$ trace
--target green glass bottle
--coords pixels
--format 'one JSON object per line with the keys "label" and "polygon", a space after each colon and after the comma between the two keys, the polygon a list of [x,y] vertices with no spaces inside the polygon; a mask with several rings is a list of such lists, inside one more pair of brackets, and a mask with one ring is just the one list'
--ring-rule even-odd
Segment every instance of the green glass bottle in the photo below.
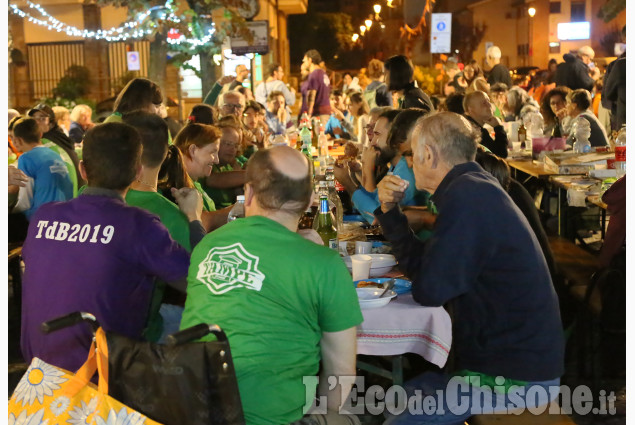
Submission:
{"label": "green glass bottle", "polygon": [[304,155],[308,157],[310,163],[312,163],[311,144],[311,132],[305,123],[300,131],[300,138],[302,141],[302,146],[301,151]]}
{"label": "green glass bottle", "polygon": [[329,208],[328,196],[324,195],[320,195],[320,204],[318,218],[317,216],[318,223],[316,231],[320,236],[323,241],[324,245],[334,250],[338,250],[338,246],[337,231],[333,224],[332,215]]}

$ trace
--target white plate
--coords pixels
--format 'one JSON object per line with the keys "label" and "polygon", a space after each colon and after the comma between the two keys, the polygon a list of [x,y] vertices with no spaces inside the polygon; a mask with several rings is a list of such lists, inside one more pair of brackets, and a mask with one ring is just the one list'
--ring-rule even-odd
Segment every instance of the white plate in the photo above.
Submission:
{"label": "white plate", "polygon": [[385,289],[373,288],[356,288],[359,300],[360,306],[363,309],[369,309],[382,307],[388,304],[392,298],[396,297],[397,293],[392,290],[388,291],[386,295],[381,298],[377,298],[382,294]]}

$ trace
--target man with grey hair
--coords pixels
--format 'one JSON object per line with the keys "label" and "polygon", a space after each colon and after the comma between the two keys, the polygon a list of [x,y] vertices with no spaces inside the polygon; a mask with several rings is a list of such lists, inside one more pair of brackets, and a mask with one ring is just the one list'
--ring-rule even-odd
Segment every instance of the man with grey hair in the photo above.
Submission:
{"label": "man with grey hair", "polygon": [[[447,112],[419,119],[411,137],[416,187],[431,193],[438,212],[434,233],[425,243],[415,237],[398,205],[406,186],[397,176],[386,176],[379,185],[380,206],[375,212],[402,270],[412,281],[412,297],[423,306],[450,306],[454,312],[453,339],[457,369],[447,374],[427,373],[405,385],[411,390],[423,389],[423,396],[439,397],[435,417],[421,411],[415,423],[461,423],[471,415],[480,413],[479,406],[498,412],[521,406],[510,404],[510,393],[537,387],[538,400],[526,400],[522,395],[514,401],[526,402],[528,407],[546,405],[557,396],[559,380],[564,370],[564,342],[557,298],[541,248],[527,220],[497,181],[474,161],[479,137],[464,117]],[[394,418],[394,423],[411,423],[413,412]],[[477,402],[482,398],[491,402]]]}
{"label": "man with grey hair", "polygon": [[557,67],[554,79],[557,86],[566,86],[572,90],[581,89],[585,89],[592,93],[595,81],[601,76],[599,70],[592,61],[594,57],[594,50],[589,46],[582,46],[575,54],[569,53],[563,55],[564,62],[559,64]]}
{"label": "man with grey hair", "polygon": [[229,115],[233,115],[242,123],[242,115],[245,109],[246,104],[246,100],[244,95],[238,91],[229,91],[224,93],[223,93],[221,102],[220,107],[220,113],[221,117]]}
{"label": "man with grey hair", "polygon": [[491,85],[498,83],[503,83],[507,85],[507,87],[511,87],[512,83],[509,70],[506,66],[501,63],[501,49],[497,46],[492,46],[487,49],[486,55],[486,59],[489,65],[492,67],[489,73],[487,82]]}
{"label": "man with grey hair", "polygon": [[[192,251],[188,293],[181,326],[185,328],[202,322],[218,324],[227,334],[231,347],[246,423],[291,423],[302,420],[301,424],[359,424],[355,417],[338,415],[337,411],[352,386],[341,381],[334,387],[329,387],[329,377],[354,376],[356,357],[356,328],[363,320],[356,292],[349,273],[336,251],[306,240],[296,232],[299,219],[312,201],[312,179],[311,166],[306,157],[287,145],[256,151],[247,164],[247,182],[245,186],[245,218],[240,218],[207,235]],[[317,394],[327,398],[322,411],[303,419],[303,406],[316,395],[315,378],[321,363],[321,371]]]}

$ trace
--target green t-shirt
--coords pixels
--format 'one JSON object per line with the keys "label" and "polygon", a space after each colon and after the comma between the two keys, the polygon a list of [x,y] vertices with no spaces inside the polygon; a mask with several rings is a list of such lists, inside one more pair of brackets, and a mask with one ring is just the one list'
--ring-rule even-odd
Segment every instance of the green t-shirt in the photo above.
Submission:
{"label": "green t-shirt", "polygon": [[160,220],[168,230],[171,237],[187,250],[191,252],[190,239],[189,222],[187,218],[175,204],[157,192],[148,192],[129,189],[125,199],[128,205],[139,207],[159,216]]}
{"label": "green t-shirt", "polygon": [[201,323],[217,324],[226,332],[230,343],[247,424],[274,424],[289,423],[302,418],[302,410],[307,396],[302,377],[317,375],[320,359],[320,341],[322,332],[336,332],[348,329],[361,323],[363,319],[350,274],[337,252],[304,239],[273,220],[260,216],[253,216],[233,221],[207,235],[193,250],[188,276],[187,298],[181,324],[182,329]]}
{"label": "green t-shirt", "polygon": [[46,138],[42,138],[42,145],[52,150],[60,155],[66,166],[69,174],[70,179],[73,185],[73,197],[78,197],[78,182],[76,168],[71,158],[65,150],[58,145]]}
{"label": "green t-shirt", "polygon": [[[234,204],[237,196],[236,189],[225,189],[213,188],[206,185],[204,178],[199,181],[206,194],[210,197],[219,208],[224,208]],[[216,173],[216,174],[225,172],[234,171],[233,167],[229,163],[223,166],[217,165],[212,166],[212,173]],[[237,161],[242,165],[247,162],[247,159],[243,157],[237,157]]]}
{"label": "green t-shirt", "polygon": [[[157,192],[148,192],[129,189],[126,195],[125,201],[128,205],[138,207],[148,211],[158,216],[163,225],[168,229],[171,237],[189,252],[191,251],[190,239],[189,222],[186,216],[179,210],[178,206]],[[157,342],[161,336],[163,331],[163,321],[159,311],[164,295],[166,288],[166,283],[161,281],[157,281],[153,291],[146,329],[143,334],[146,339],[153,342]]]}
{"label": "green t-shirt", "polygon": [[114,112],[114,113],[108,116],[104,121],[104,123],[109,123],[116,122],[121,123],[122,121],[122,116],[120,113],[116,112]]}
{"label": "green t-shirt", "polygon": [[200,183],[195,181],[193,183],[196,189],[201,193],[203,200],[203,204],[204,211],[216,211],[216,208],[214,200],[203,190]]}

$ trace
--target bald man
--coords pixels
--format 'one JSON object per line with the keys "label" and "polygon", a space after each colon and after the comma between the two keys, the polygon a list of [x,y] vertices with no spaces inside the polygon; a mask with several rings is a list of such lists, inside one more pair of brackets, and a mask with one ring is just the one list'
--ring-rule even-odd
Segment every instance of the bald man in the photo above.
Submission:
{"label": "bald man", "polygon": [[[473,126],[480,131],[481,137],[480,143],[490,151],[498,156],[502,158],[506,158],[508,154],[508,139],[504,128],[501,123],[500,119],[493,115],[492,105],[488,95],[484,92],[477,90],[466,95],[463,101],[464,115]],[[496,136],[493,140],[488,129],[484,128],[484,124],[489,124],[494,130]]]}
{"label": "bald man", "polygon": [[197,245],[192,254],[187,299],[181,325],[183,329],[202,322],[218,324],[227,333],[232,351],[246,423],[291,423],[302,419],[306,400],[310,404],[316,393],[316,380],[303,384],[303,377],[314,377],[322,365],[318,393],[323,409],[319,423],[357,423],[354,417],[337,415],[337,409],[350,390],[350,385],[338,385],[329,390],[327,376],[355,376],[356,348],[356,328],[363,320],[355,290],[349,273],[336,251],[309,241],[296,233],[299,218],[310,204],[312,195],[312,178],[309,163],[301,153],[287,146],[280,146],[258,151],[248,161],[245,189],[245,218],[238,219],[209,234]]}
{"label": "bald man", "polygon": [[386,423],[456,424],[487,409],[496,413],[532,406],[546,406],[559,392],[559,380],[564,371],[564,341],[557,297],[544,256],[534,233],[526,219],[497,181],[474,161],[477,147],[477,133],[461,115],[445,112],[418,120],[412,136],[413,167],[417,189],[430,192],[438,211],[433,237],[424,242],[415,237],[397,204],[403,197],[407,185],[396,176],[386,176],[378,186],[380,206],[375,212],[403,272],[412,279],[412,292],[414,300],[425,306],[451,305],[454,311],[452,344],[456,357],[456,369],[447,374],[428,373],[406,384],[407,388],[422,389],[424,397],[436,397],[436,411],[411,411]]}
{"label": "bald man", "polygon": [[250,73],[249,69],[243,64],[240,64],[235,67],[236,77],[229,85],[228,90],[236,90],[240,86],[242,86],[244,82],[248,77]]}

